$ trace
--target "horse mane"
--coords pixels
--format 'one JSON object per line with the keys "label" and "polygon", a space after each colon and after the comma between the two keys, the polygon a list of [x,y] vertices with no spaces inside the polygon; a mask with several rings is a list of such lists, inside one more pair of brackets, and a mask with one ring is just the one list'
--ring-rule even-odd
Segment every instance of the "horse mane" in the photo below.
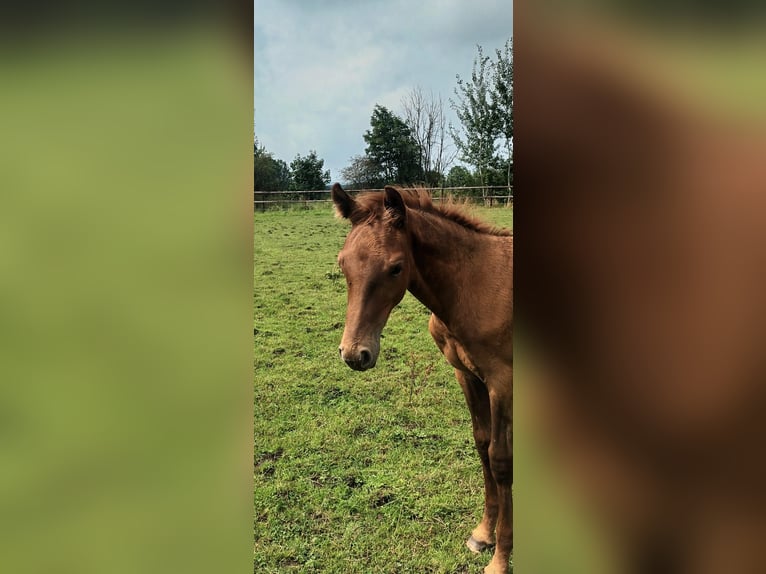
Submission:
{"label": "horse mane", "polygon": [[[513,236],[513,231],[489,224],[468,213],[464,203],[459,203],[451,199],[444,203],[437,205],[433,203],[429,189],[421,188],[397,188],[407,208],[430,214],[456,223],[469,230],[484,234],[499,236]],[[354,196],[355,204],[355,209],[350,217],[352,224],[367,223],[387,217],[386,208],[384,204],[385,193],[380,191],[367,191]]]}

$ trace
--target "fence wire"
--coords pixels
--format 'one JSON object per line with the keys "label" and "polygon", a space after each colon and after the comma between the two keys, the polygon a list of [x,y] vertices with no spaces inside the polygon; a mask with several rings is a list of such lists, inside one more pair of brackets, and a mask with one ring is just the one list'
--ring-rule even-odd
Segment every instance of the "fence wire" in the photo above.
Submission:
{"label": "fence wire", "polygon": [[[430,188],[432,200],[436,202],[452,199],[466,200],[471,203],[493,206],[511,206],[513,201],[513,188],[506,186],[471,186],[469,187],[458,187]],[[269,209],[296,207],[302,206],[307,208],[315,205],[332,202],[330,189],[324,190],[286,191],[254,191],[254,211],[265,211]],[[380,189],[347,189],[348,192],[355,193],[366,191],[384,191]]]}

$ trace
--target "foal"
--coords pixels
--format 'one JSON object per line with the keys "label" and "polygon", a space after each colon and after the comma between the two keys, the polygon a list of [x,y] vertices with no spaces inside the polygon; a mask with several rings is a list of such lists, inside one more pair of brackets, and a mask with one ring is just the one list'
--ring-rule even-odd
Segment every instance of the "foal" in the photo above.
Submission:
{"label": "foal", "polygon": [[352,228],[338,257],[338,263],[346,278],[348,289],[348,301],[345,327],[339,351],[342,358],[352,369],[363,371],[375,366],[380,348],[380,335],[390,313],[408,290],[432,312],[429,324],[430,333],[447,360],[454,368],[471,413],[475,442],[482,463],[485,487],[484,516],[466,543],[476,553],[496,544],[494,555],[485,574],[506,574],[512,546],[512,392],[513,238],[511,232],[492,228],[455,209],[434,206],[426,192],[409,189],[400,191],[386,186],[384,193],[368,193],[352,198],[336,183],[331,191],[338,215],[351,221]]}

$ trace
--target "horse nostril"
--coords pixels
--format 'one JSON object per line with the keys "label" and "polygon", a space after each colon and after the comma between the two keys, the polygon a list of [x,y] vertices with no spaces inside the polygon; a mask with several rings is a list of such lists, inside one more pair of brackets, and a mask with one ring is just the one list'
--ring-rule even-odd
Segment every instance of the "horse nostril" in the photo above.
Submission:
{"label": "horse nostril", "polygon": [[361,365],[365,367],[369,366],[372,361],[372,357],[371,352],[365,349],[362,349],[360,352],[361,361]]}
{"label": "horse nostril", "polygon": [[339,347],[338,349],[339,355],[342,359],[343,355],[343,351],[342,347]]}

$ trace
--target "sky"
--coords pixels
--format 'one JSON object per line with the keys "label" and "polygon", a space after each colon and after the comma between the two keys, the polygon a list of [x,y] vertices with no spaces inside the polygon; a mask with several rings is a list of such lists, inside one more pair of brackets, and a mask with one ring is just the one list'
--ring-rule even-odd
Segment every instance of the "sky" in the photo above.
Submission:
{"label": "sky", "polygon": [[449,122],[458,123],[448,99],[453,98],[457,75],[469,79],[479,43],[489,56],[513,35],[513,0],[353,0],[254,0],[254,116],[256,138],[277,158],[289,163],[297,154],[304,155],[314,149],[330,171],[332,181],[340,181],[340,170],[348,165],[352,156],[365,154],[363,135],[370,127],[370,118],[375,104],[380,104],[401,115],[401,99],[415,86],[442,97]]}

